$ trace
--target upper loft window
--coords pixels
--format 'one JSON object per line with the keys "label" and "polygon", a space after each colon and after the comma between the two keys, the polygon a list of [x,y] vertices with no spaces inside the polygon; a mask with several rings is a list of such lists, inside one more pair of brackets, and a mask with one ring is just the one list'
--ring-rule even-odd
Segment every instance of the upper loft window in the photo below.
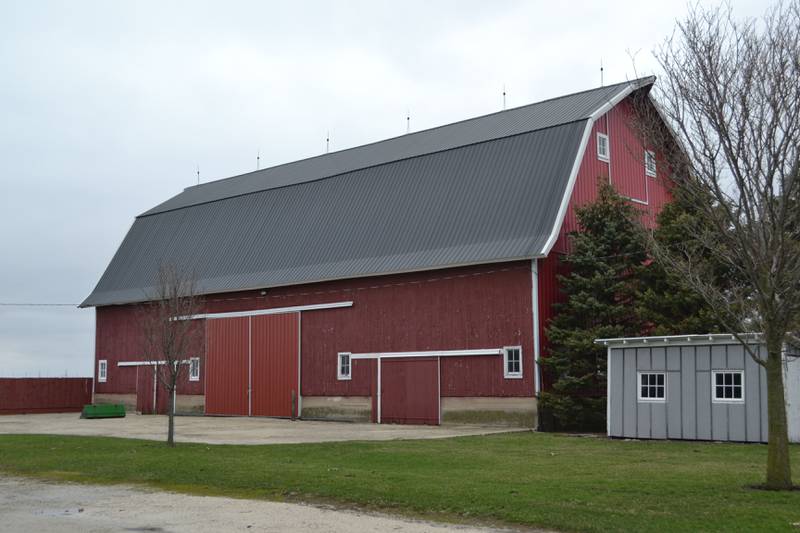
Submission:
{"label": "upper loft window", "polygon": [[189,381],[199,381],[200,377],[200,361],[199,357],[192,357],[189,361]]}
{"label": "upper loft window", "polygon": [[337,380],[351,380],[351,354],[349,353],[343,352],[338,354],[337,375]]}
{"label": "upper loft window", "polygon": [[645,167],[646,175],[652,177],[656,177],[657,175],[656,159],[654,151],[645,150]]}
{"label": "upper loft window", "polygon": [[712,373],[713,399],[716,402],[744,402],[743,371],[715,371]]}
{"label": "upper loft window", "polygon": [[504,355],[504,377],[510,379],[518,379],[523,377],[522,368],[522,351],[521,346],[514,346],[512,347],[505,347],[503,351]]}
{"label": "upper loft window", "polygon": [[98,382],[107,382],[107,360],[98,360]]}
{"label": "upper loft window", "polygon": [[610,159],[610,154],[609,139],[607,135],[602,133],[597,133],[597,155],[598,159],[604,161],[608,162]]}

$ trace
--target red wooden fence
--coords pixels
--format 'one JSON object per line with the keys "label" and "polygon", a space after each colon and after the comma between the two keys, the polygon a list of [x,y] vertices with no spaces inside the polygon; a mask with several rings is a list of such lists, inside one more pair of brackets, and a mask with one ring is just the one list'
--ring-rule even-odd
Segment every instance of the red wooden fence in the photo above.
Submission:
{"label": "red wooden fence", "polygon": [[0,414],[50,413],[63,412],[79,412],[85,404],[92,403],[92,378],[0,378]]}

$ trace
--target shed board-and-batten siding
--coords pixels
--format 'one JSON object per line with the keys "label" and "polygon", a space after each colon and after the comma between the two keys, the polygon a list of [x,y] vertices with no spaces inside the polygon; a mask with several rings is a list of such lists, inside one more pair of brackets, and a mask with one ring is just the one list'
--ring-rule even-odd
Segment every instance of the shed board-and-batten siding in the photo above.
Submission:
{"label": "shed board-and-batten siding", "polygon": [[795,357],[787,359],[786,370],[785,374],[786,378],[787,413],[789,432],[789,438],[791,442],[800,443],[800,358]]}
{"label": "shed board-and-batten siding", "polygon": [[[610,347],[609,352],[609,408],[608,433],[613,437],[652,439],[675,439],[762,442],[767,440],[767,410],[766,379],[764,370],[747,355],[741,345],[734,344],[698,345],[693,346],[673,345],[646,347]],[[742,370],[744,374],[744,402],[714,402],[712,392],[712,374],[713,370]],[[666,399],[662,402],[638,400],[639,372],[665,372]]]}

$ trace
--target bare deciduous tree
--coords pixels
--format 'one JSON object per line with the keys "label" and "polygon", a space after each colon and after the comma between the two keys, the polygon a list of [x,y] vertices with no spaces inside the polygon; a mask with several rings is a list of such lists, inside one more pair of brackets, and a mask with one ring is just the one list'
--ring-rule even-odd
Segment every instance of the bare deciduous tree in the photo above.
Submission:
{"label": "bare deciduous tree", "polygon": [[201,307],[201,300],[196,291],[194,277],[172,265],[163,265],[159,268],[157,283],[139,313],[139,321],[142,337],[142,348],[145,361],[151,364],[157,379],[157,384],[168,394],[168,427],[167,444],[174,447],[174,430],[175,396],[177,384],[188,371],[190,358],[199,356],[201,330],[198,321],[187,318],[197,314]]}
{"label": "bare deciduous tree", "polygon": [[[743,338],[739,339],[756,362],[765,369],[768,387],[768,452],[766,488],[785,489],[792,487],[783,374],[783,344],[794,339],[800,307],[800,223],[800,42],[800,1],[774,5],[760,20],[736,21],[730,7],[706,8],[694,6],[685,20],[679,21],[675,34],[654,52],[663,72],[653,92],[657,107],[641,98],[637,106],[637,125],[645,142],[664,155],[657,172],[673,182],[675,194],[680,194],[695,209],[699,223],[692,231],[693,241],[669,250],[650,238],[654,257],[667,268],[682,275],[688,284],[706,299],[730,333],[760,332],[767,351],[766,358]],[[720,286],[708,270],[714,264],[723,264],[730,273],[729,283]]]}

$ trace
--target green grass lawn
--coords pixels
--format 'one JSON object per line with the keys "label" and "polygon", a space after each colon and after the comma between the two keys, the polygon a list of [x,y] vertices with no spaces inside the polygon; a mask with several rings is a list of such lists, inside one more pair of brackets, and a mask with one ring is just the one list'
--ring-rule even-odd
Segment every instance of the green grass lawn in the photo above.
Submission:
{"label": "green grass lawn", "polygon": [[[629,442],[528,432],[437,440],[254,446],[183,444],[172,450],[157,442],[108,438],[29,435],[0,435],[0,470],[10,474],[95,483],[133,483],[190,493],[293,501],[332,502],[436,519],[516,524],[574,531],[735,531],[800,530],[800,492],[776,493],[745,488],[763,481],[766,446],[678,442]],[[791,449],[796,478],[800,478],[800,446]]]}

